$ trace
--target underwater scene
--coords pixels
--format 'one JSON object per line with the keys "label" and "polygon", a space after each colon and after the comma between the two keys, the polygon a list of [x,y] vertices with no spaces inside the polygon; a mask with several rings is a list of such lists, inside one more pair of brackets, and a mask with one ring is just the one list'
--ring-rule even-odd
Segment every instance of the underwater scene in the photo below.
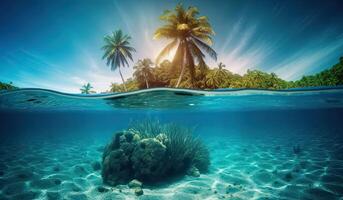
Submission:
{"label": "underwater scene", "polygon": [[0,199],[251,199],[341,199],[343,192],[343,128],[342,124],[343,104],[343,87],[280,91],[256,90],[231,90],[207,91],[158,88],[124,94],[100,95],[70,95],[47,90],[25,89],[0,93],[1,142],[0,147]]}

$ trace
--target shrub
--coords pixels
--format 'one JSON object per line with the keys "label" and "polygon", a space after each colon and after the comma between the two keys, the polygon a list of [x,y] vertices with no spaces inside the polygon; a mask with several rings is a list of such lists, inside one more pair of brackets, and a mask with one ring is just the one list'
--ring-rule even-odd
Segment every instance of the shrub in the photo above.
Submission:
{"label": "shrub", "polygon": [[103,164],[102,175],[104,182],[111,185],[115,185],[119,183],[126,183],[133,179],[138,179],[145,182],[154,182],[164,180],[176,176],[186,174],[189,170],[198,171],[201,173],[207,172],[210,162],[208,150],[198,137],[193,136],[193,129],[173,124],[161,124],[157,121],[148,120],[140,122],[136,121],[131,124],[128,129],[115,135],[110,143],[105,149],[103,156]]}

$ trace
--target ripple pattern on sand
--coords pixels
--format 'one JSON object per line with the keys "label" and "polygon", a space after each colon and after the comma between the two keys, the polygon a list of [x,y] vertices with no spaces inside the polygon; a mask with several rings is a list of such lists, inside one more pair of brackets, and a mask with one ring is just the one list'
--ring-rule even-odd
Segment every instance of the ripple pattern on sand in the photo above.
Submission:
{"label": "ripple pattern on sand", "polygon": [[[103,146],[107,140],[87,139],[68,139],[68,142],[57,139],[44,140],[2,141],[0,147],[0,199],[39,199],[56,200],[60,199],[75,200],[98,199],[164,199],[274,199],[340,199],[343,195],[343,150],[342,145],[343,141],[336,138],[324,137],[297,136],[292,137],[274,137],[254,138],[249,139],[226,137],[206,138],[211,154],[211,168],[209,173],[196,178],[187,176],[170,183],[164,183],[157,186],[144,186],[144,195],[136,197],[133,191],[123,184],[113,188],[102,184],[100,162]],[[298,144],[302,151],[296,152],[293,147]]]}

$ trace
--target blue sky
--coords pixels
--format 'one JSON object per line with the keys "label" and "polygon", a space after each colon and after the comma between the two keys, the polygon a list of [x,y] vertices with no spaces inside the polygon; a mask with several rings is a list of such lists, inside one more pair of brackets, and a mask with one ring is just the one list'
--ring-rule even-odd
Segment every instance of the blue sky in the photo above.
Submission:
{"label": "blue sky", "polygon": [[[339,0],[322,1],[302,0],[275,1],[269,0],[249,1],[223,0],[196,0],[192,1],[154,0],[137,1],[127,0],[123,1],[115,0],[60,0],[56,1],[36,0],[5,0],[0,2],[0,81],[11,82],[20,87],[38,87],[74,93],[79,93],[79,88],[89,81],[97,92],[106,91],[112,82],[122,82],[117,71],[110,71],[102,57],[103,37],[115,30],[120,29],[132,36],[132,46],[136,48],[137,52],[134,56],[134,60],[147,57],[154,59],[166,42],[153,40],[153,32],[162,24],[158,17],[167,9],[173,9],[177,3],[181,2],[186,6],[192,5],[198,7],[201,15],[207,15],[216,33],[214,38],[215,42],[213,47],[218,53],[218,62],[223,62],[229,70],[242,74],[248,69],[258,69],[270,72],[274,72],[286,80],[294,80],[306,75],[318,72],[333,65],[343,53],[343,1]],[[133,62],[130,67],[123,70],[123,74],[126,79],[131,77]],[[207,63],[213,67],[218,64],[208,58]]]}

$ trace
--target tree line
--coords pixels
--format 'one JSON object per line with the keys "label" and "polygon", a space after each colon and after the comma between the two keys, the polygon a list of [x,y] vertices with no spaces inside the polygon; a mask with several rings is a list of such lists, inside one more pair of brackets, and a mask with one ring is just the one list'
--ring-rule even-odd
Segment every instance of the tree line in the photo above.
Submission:
{"label": "tree line", "polygon": [[[334,65],[330,68],[313,75],[304,76],[300,79],[295,81],[287,81],[280,78],[274,73],[268,73],[258,70],[249,70],[243,75],[236,74],[228,70],[223,63],[219,63],[217,67],[211,68],[207,66],[203,70],[198,66],[195,67],[195,73],[193,82],[188,72],[186,72],[184,78],[178,86],[182,88],[205,89],[232,88],[245,88],[268,89],[283,89],[296,88],[343,85],[343,57],[341,57],[338,63]],[[133,77],[128,79],[125,83],[126,87],[129,91],[157,87],[174,87],[178,80],[179,70],[177,66],[173,66],[172,62],[165,60],[160,64],[154,67],[152,61],[149,59],[145,59],[137,62],[134,69]],[[125,90],[122,84],[117,84],[113,83],[110,88],[110,92],[124,92]]]}

